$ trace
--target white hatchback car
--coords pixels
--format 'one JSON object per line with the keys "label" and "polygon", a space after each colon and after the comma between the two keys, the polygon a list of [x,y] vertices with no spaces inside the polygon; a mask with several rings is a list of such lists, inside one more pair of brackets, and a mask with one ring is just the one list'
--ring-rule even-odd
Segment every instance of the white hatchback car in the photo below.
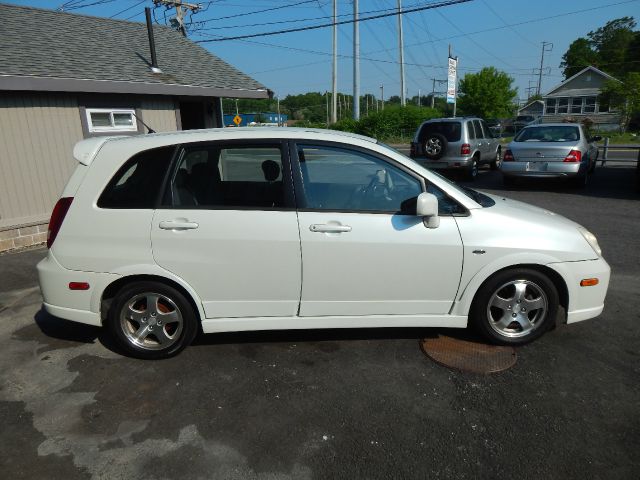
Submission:
{"label": "white hatchback car", "polygon": [[302,129],[234,128],[83,140],[73,150],[79,164],[52,213],[48,237],[49,255],[37,265],[46,310],[57,317],[97,326],[106,326],[125,353],[146,359],[174,355],[191,342],[200,329],[205,333],[250,330],[374,327],[466,327],[470,321],[491,341],[517,345],[536,339],[555,323],[558,306],[563,305],[568,324],[601,314],[611,272],[593,235],[577,224],[551,212],[514,201],[460,187],[374,139],[340,132]]}

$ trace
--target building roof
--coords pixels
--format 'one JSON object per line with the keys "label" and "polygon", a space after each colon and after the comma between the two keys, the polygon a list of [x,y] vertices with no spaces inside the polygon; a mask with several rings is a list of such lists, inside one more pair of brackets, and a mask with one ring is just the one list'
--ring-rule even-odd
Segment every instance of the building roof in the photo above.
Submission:
{"label": "building roof", "polygon": [[593,66],[588,66],[583,69],[554,87],[547,92],[543,97],[565,96],[578,95],[596,95],[600,92],[600,88],[586,89],[576,89],[563,91],[562,93],[554,93],[554,92],[578,77],[589,71],[593,72],[607,79],[619,81],[619,80]]}
{"label": "building roof", "polygon": [[245,98],[267,98],[269,93],[266,87],[191,41],[169,27],[157,25],[153,27],[158,63],[162,73],[153,73],[150,68],[151,58],[146,23],[117,20],[0,3],[0,36],[2,43],[0,58],[0,90],[28,90],[202,96]]}

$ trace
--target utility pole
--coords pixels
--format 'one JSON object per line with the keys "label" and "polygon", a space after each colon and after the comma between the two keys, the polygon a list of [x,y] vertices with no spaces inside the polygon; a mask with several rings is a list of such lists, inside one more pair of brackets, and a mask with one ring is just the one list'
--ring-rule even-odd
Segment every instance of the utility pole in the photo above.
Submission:
{"label": "utility pole", "polygon": [[404,55],[403,40],[403,30],[402,13],[402,9],[401,0],[397,0],[398,18],[399,44],[400,60],[400,74],[401,102],[401,106],[406,106],[405,85]]}
{"label": "utility pole", "polygon": [[[553,49],[553,43],[544,41],[543,40],[542,45],[541,60],[538,80],[537,91],[537,95],[540,95],[541,90],[541,86],[542,74],[543,70],[544,56],[545,52],[551,52]],[[547,47],[551,47],[548,50]]]}
{"label": "utility pole", "polygon": [[196,13],[202,7],[197,4],[185,2],[182,0],[152,0],[155,6],[161,5],[170,8],[176,8],[176,15],[175,19],[172,19],[172,24],[183,36],[187,37],[186,28],[184,22],[185,11],[189,9],[192,13]]}
{"label": "utility pole", "polygon": [[421,107],[421,89],[419,89],[418,92],[418,106]]}
{"label": "utility pole", "polygon": [[359,30],[358,7],[358,0],[353,0],[353,35],[354,39],[353,52],[354,59],[353,60],[353,119],[357,121],[360,119],[360,97],[359,93],[360,87],[359,83],[360,81],[360,62],[359,55],[360,47]]}
{"label": "utility pole", "polygon": [[327,128],[329,125],[329,95],[328,91],[325,91],[326,103],[326,114]]}
{"label": "utility pole", "polygon": [[337,115],[337,0],[333,0],[333,59],[332,82],[332,101],[331,122],[336,123],[338,118]]}
{"label": "utility pole", "polygon": [[277,98],[277,113],[278,117],[277,126],[280,127],[281,125],[281,119],[280,108],[280,104],[279,97],[275,97]]}
{"label": "utility pole", "polygon": [[436,81],[438,84],[447,83],[447,80],[443,80],[432,78],[432,82],[433,82],[432,86],[431,103],[431,108],[434,108],[435,88]]}
{"label": "utility pole", "polygon": [[381,109],[384,110],[384,85],[381,85],[380,90],[381,88]]}

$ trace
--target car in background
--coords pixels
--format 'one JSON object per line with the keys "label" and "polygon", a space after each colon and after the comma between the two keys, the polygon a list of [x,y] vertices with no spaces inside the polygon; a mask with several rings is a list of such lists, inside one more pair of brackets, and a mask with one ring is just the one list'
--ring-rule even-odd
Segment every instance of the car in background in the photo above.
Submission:
{"label": "car in background", "polygon": [[492,169],[498,169],[501,161],[501,147],[499,139],[494,134],[484,120],[476,117],[448,118],[433,119],[426,121],[419,126],[411,143],[410,157],[425,167],[431,169],[441,169],[462,171],[467,180],[474,180],[478,173],[478,168],[483,164],[489,164]]}
{"label": "car in background", "polygon": [[505,130],[505,122],[501,119],[486,119],[486,123],[493,135],[498,138],[501,137]]}
{"label": "car in background", "polygon": [[580,124],[562,123],[551,123],[528,126],[521,130],[508,145],[504,153],[500,169],[503,174],[504,183],[508,185],[513,184],[518,177],[541,178],[565,178],[578,186],[586,186],[588,179],[588,175],[594,171],[598,155],[598,150],[594,142],[601,140],[599,136],[589,137]]}

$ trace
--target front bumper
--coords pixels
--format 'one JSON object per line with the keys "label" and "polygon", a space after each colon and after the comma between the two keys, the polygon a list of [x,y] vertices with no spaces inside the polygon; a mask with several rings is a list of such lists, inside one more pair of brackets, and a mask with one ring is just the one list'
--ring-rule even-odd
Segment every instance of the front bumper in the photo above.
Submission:
{"label": "front bumper", "polygon": [[531,177],[547,178],[552,177],[561,178],[565,177],[568,178],[582,175],[587,173],[588,167],[587,163],[567,163],[560,161],[513,161],[505,162],[503,161],[500,168],[503,174],[508,176]]}
{"label": "front bumper", "polygon": [[[567,285],[569,301],[567,312],[567,324],[572,323],[596,317],[602,313],[610,278],[610,267],[602,257],[594,260],[572,262],[552,263],[547,266],[558,272],[565,280]],[[598,278],[598,285],[584,287],[580,286],[581,279]]]}

